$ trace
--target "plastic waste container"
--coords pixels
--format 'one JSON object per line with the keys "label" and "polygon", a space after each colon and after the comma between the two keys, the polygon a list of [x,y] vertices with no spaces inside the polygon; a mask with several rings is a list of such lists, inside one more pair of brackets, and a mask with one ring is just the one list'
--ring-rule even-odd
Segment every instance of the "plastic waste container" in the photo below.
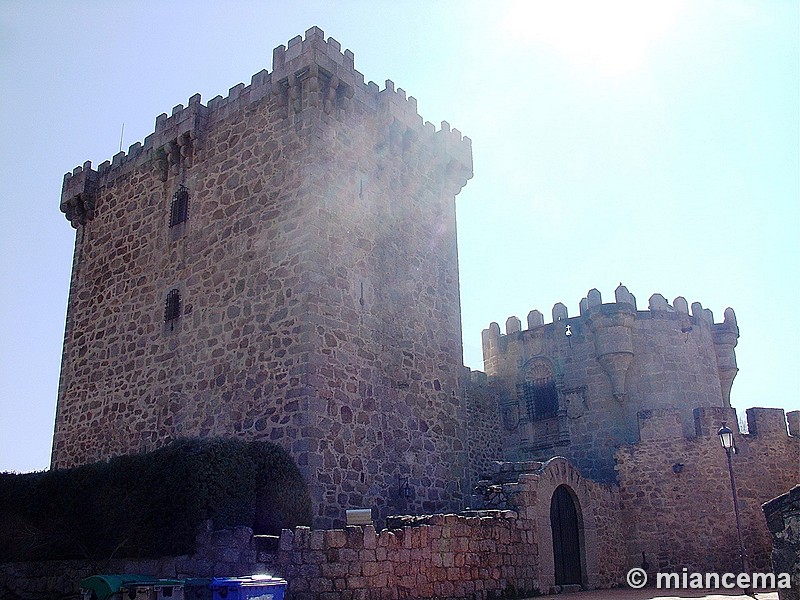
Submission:
{"label": "plastic waste container", "polygon": [[145,579],[128,582],[121,587],[121,600],[184,600],[183,580],[162,579],[146,578]]}
{"label": "plastic waste container", "polygon": [[81,594],[82,600],[122,600],[122,596],[121,592],[123,588],[135,582],[152,580],[152,578],[143,575],[127,574],[105,574],[103,575],[94,575],[84,579],[80,582]]}
{"label": "plastic waste container", "polygon": [[266,575],[258,575],[249,577],[231,577],[213,578],[209,586],[213,595],[213,600],[283,600],[287,582],[283,579]]}

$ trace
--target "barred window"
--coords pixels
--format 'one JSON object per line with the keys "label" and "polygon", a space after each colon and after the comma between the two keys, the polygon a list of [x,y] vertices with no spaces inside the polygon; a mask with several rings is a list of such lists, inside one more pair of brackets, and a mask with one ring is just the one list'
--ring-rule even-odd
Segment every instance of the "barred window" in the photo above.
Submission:
{"label": "barred window", "polygon": [[547,359],[535,358],[528,362],[524,368],[524,375],[517,387],[518,396],[521,405],[527,412],[530,421],[540,421],[557,416],[559,403],[557,390],[552,365]]}
{"label": "barred window", "polygon": [[170,216],[169,227],[171,228],[181,223],[185,222],[188,218],[188,213],[189,193],[187,188],[181,184],[173,196],[170,211]]}
{"label": "barred window", "polygon": [[174,322],[181,314],[181,302],[179,290],[173,289],[167,294],[165,303],[164,320],[166,323],[170,323],[172,329]]}
{"label": "barred window", "polygon": [[556,416],[558,408],[558,396],[554,380],[552,379],[539,379],[541,380],[525,381],[522,385],[522,397],[528,413],[529,419],[535,421],[551,418]]}

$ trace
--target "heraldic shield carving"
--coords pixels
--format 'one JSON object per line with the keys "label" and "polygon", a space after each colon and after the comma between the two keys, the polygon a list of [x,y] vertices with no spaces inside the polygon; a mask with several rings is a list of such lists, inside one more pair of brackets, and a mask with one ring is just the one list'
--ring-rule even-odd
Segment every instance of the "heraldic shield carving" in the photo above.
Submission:
{"label": "heraldic shield carving", "polygon": [[520,419],[519,412],[519,406],[517,402],[507,402],[502,405],[501,412],[503,425],[507,431],[512,431],[518,427]]}

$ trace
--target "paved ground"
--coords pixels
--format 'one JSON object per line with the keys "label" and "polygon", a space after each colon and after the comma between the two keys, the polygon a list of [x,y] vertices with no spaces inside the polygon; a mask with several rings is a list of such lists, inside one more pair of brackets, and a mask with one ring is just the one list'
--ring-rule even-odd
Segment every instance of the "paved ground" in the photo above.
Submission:
{"label": "paved ground", "polygon": [[[556,595],[536,598],[535,600],[662,600],[678,600],[687,598],[709,600],[752,600],[753,596],[743,595],[740,590],[717,590],[709,591],[687,590],[659,590],[650,588],[639,590],[621,588],[609,590],[598,590]],[[757,592],[754,597],[759,600],[778,600],[778,592]]]}

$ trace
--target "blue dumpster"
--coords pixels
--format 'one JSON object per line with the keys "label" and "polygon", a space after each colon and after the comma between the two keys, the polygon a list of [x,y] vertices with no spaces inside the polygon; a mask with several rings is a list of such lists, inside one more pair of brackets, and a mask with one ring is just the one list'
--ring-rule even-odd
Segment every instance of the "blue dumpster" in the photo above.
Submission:
{"label": "blue dumpster", "polygon": [[283,579],[266,575],[257,575],[246,577],[231,577],[213,578],[209,587],[213,594],[213,600],[283,600],[287,582]]}

